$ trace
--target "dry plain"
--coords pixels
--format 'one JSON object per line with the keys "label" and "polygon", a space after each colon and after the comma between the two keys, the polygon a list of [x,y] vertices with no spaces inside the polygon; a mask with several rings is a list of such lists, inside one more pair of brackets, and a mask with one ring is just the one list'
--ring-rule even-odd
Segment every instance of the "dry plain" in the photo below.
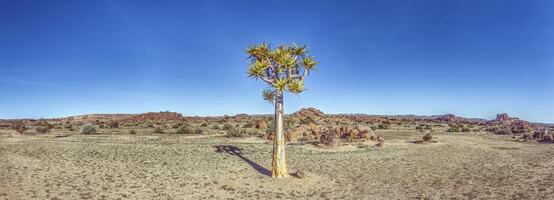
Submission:
{"label": "dry plain", "polygon": [[[47,135],[19,135],[12,131],[2,130],[0,137],[0,199],[554,199],[554,146],[549,144],[519,142],[511,137],[495,135],[488,133],[433,133],[436,143],[424,144],[412,143],[424,134],[415,131],[394,129],[377,131],[387,140],[383,148],[374,147],[375,142],[350,143],[333,149],[320,148],[310,144],[290,143],[286,146],[290,173],[302,168],[307,174],[307,178],[272,179],[267,175],[271,160],[271,143],[256,137],[240,138],[229,138],[217,133],[196,136],[167,134],[147,134],[139,131],[137,135],[130,135],[124,130],[113,130],[93,135],[81,135],[74,132],[55,131]],[[240,155],[216,151],[221,146],[242,149]]]}

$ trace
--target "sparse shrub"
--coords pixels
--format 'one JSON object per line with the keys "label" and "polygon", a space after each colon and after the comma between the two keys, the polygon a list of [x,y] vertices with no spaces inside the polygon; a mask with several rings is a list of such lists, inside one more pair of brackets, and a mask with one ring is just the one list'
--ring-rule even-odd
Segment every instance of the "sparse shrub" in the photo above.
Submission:
{"label": "sparse shrub", "polygon": [[426,124],[424,128],[426,130],[432,130],[432,126],[428,124]]}
{"label": "sparse shrub", "polygon": [[203,123],[199,126],[202,127],[208,127],[209,125],[209,123]]}
{"label": "sparse shrub", "polygon": [[35,129],[38,133],[46,134],[47,133],[51,130],[52,126],[45,120],[39,120],[41,121],[37,122]]}
{"label": "sparse shrub", "polygon": [[476,128],[471,131],[473,132],[478,132],[482,131],[478,128]]}
{"label": "sparse shrub", "polygon": [[375,146],[380,148],[384,147],[385,140],[383,138],[379,138],[378,141],[378,142]]}
{"label": "sparse shrub", "polygon": [[492,129],[492,132],[496,134],[505,135],[512,134],[512,130],[508,127],[496,127]]}
{"label": "sparse shrub", "polygon": [[104,128],[104,124],[100,124],[97,126],[101,129]]}
{"label": "sparse shrub", "polygon": [[216,130],[221,128],[220,127],[220,126],[216,124],[213,124],[211,128]]}
{"label": "sparse shrub", "polygon": [[290,128],[294,127],[301,122],[300,121],[298,118],[294,117],[289,117],[285,119],[285,127],[289,127]]}
{"label": "sparse shrub", "polygon": [[275,128],[275,123],[274,125],[273,121],[270,121],[266,123],[267,125],[267,129],[274,130]]}
{"label": "sparse shrub", "polygon": [[21,134],[23,134],[27,128],[24,122],[20,120],[13,122],[10,126],[10,128],[15,130],[17,132]]}
{"label": "sparse shrub", "polygon": [[251,128],[255,126],[256,125],[252,122],[248,122],[241,127],[243,128]]}
{"label": "sparse shrub", "polygon": [[64,128],[70,130],[68,129],[73,129],[73,126],[71,124],[67,123],[62,127]]}
{"label": "sparse shrub", "polygon": [[372,126],[370,127],[373,131],[377,130],[377,126]]}
{"label": "sparse shrub", "polygon": [[112,121],[110,122],[106,125],[110,128],[119,128],[119,123],[115,121]]}
{"label": "sparse shrub", "polygon": [[462,126],[458,124],[449,124],[450,127],[448,127],[450,128],[445,131],[447,132],[462,132]]}
{"label": "sparse shrub", "polygon": [[194,130],[194,134],[202,134],[203,133],[203,129],[199,128],[197,128]]}
{"label": "sparse shrub", "polygon": [[466,126],[462,127],[461,131],[464,132],[470,132],[471,131],[469,127],[464,127]]}
{"label": "sparse shrub", "polygon": [[179,134],[194,134],[194,130],[190,127],[186,125],[183,125],[174,133]]}
{"label": "sparse shrub", "polygon": [[432,135],[428,133],[424,135],[422,139],[423,139],[424,142],[428,142],[432,140]]}
{"label": "sparse shrub", "polygon": [[329,130],[324,132],[320,137],[319,139],[319,143],[327,147],[334,147],[339,146],[341,142],[339,137],[339,133],[334,129],[329,129]]}
{"label": "sparse shrub", "polygon": [[154,127],[153,133],[158,134],[163,134],[164,132],[162,128],[158,127],[156,127],[155,129]]}
{"label": "sparse shrub", "polygon": [[378,127],[378,129],[389,129],[389,125],[387,124],[379,124]]}
{"label": "sparse shrub", "polygon": [[237,128],[231,128],[226,131],[227,134],[225,135],[228,137],[243,137],[247,136],[247,131],[245,129]]}
{"label": "sparse shrub", "polygon": [[523,133],[521,137],[520,138],[520,139],[525,140],[532,140],[532,137],[530,133]]}
{"label": "sparse shrub", "polygon": [[89,123],[84,124],[81,128],[80,131],[81,134],[92,134],[96,133],[96,130],[93,124]]}
{"label": "sparse shrub", "polygon": [[225,123],[223,127],[223,130],[230,130],[234,128],[235,128],[235,127],[228,123]]}
{"label": "sparse shrub", "polygon": [[135,130],[130,130],[129,133],[130,134],[134,135],[137,134]]}

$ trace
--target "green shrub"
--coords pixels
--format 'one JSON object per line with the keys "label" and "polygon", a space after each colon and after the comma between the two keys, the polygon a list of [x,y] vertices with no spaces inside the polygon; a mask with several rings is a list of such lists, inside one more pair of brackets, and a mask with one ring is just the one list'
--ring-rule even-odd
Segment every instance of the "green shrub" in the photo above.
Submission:
{"label": "green shrub", "polygon": [[184,125],[182,126],[178,129],[176,130],[175,134],[193,134],[195,133],[193,129],[191,127]]}
{"label": "green shrub", "polygon": [[96,130],[93,124],[89,123],[84,124],[81,128],[80,131],[81,134],[92,134],[96,133]]}
{"label": "green shrub", "polygon": [[235,128],[235,127],[228,123],[225,123],[223,127],[223,130],[230,130],[234,128]]}
{"label": "green shrub", "polygon": [[226,136],[229,137],[244,137],[248,135],[246,130],[244,129],[237,128],[233,128],[228,130],[227,129]]}
{"label": "green shrub", "polygon": [[387,124],[379,124],[378,127],[378,129],[389,129],[389,125]]}
{"label": "green shrub", "polygon": [[424,128],[426,130],[432,130],[432,126],[428,124],[426,124]]}
{"label": "green shrub", "polygon": [[164,132],[162,128],[158,127],[156,127],[155,129],[154,127],[153,133],[158,134],[163,134]]}
{"label": "green shrub", "polygon": [[131,130],[130,129],[129,134],[135,135],[133,134],[137,134],[135,130]]}
{"label": "green shrub", "polygon": [[203,129],[199,128],[197,128],[194,130],[194,134],[202,134],[203,133]]}
{"label": "green shrub", "polygon": [[248,122],[241,127],[243,128],[251,128],[255,126],[256,125],[252,122]]}

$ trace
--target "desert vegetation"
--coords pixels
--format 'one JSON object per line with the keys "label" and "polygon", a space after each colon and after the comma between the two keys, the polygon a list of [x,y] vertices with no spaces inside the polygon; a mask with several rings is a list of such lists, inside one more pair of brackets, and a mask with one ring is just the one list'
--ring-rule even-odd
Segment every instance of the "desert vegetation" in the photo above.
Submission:
{"label": "desert vegetation", "polygon": [[[368,193],[391,199],[424,197],[434,199],[453,198],[466,199],[478,198],[503,199],[551,199],[554,191],[546,185],[554,180],[552,174],[553,134],[552,127],[527,122],[501,114],[494,120],[470,120],[452,115],[420,116],[329,115],[315,108],[305,108],[285,116],[283,126],[289,157],[290,178],[283,183],[271,182],[271,162],[269,158],[275,137],[273,116],[240,114],[232,116],[208,117],[195,117],[166,112],[131,115],[100,115],[80,116],[55,119],[0,121],[0,193],[0,198],[16,199],[87,198],[145,198],[149,199],[183,197],[190,199],[206,198],[269,199],[283,198],[302,199],[324,198],[333,199],[364,199]],[[232,153],[217,153],[217,146],[223,146]],[[39,131],[40,127],[51,127],[48,132]],[[509,165],[509,173],[500,169]],[[527,181],[524,177],[534,177],[533,181]],[[296,187],[283,187],[278,184],[291,185]],[[391,187],[396,188],[394,193],[389,192]]]}

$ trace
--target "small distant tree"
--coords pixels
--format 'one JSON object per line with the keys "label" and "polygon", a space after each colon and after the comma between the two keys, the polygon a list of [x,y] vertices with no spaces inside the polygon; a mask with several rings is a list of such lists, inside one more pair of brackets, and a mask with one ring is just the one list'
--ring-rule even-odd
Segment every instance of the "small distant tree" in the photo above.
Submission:
{"label": "small distant tree", "polygon": [[258,45],[254,45],[247,48],[246,52],[250,61],[249,68],[247,72],[249,77],[258,80],[264,81],[267,85],[267,89],[263,90],[262,93],[263,99],[275,105],[274,130],[275,134],[272,161],[272,177],[277,178],[287,177],[288,175],[285,154],[284,117],[283,98],[284,92],[287,91],[297,95],[305,90],[304,85],[304,79],[310,72],[314,70],[317,63],[313,57],[307,54],[306,46],[288,45],[283,45],[273,48],[267,43],[263,43]]}
{"label": "small distant tree", "polygon": [[10,128],[14,130],[20,134],[23,134],[27,129],[26,125],[22,120],[19,120],[12,122],[10,126]]}
{"label": "small distant tree", "polygon": [[38,133],[46,134],[47,133],[52,129],[52,125],[49,124],[48,121],[44,120],[40,120],[34,125],[36,126],[35,129]]}

